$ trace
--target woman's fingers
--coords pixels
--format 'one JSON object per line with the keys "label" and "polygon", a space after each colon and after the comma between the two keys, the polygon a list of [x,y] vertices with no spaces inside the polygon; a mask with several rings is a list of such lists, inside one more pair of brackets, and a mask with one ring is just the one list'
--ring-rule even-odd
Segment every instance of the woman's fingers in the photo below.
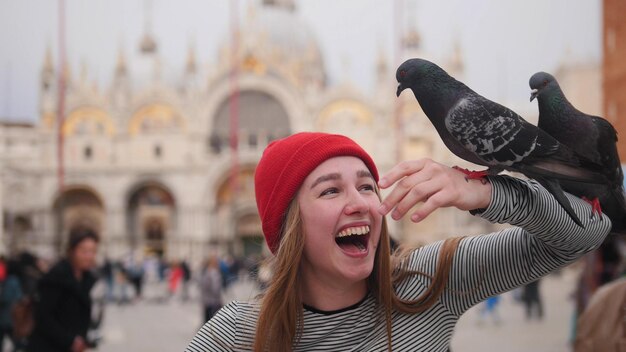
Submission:
{"label": "woman's fingers", "polygon": [[418,160],[413,160],[405,161],[401,162],[392,168],[391,170],[381,177],[378,184],[380,188],[385,189],[389,187],[404,177],[415,174],[424,168],[425,164],[429,159],[420,159]]}
{"label": "woman's fingers", "polygon": [[398,219],[406,214],[414,205],[427,199],[442,188],[442,182],[438,181],[428,182],[442,177],[440,175],[445,174],[447,168],[429,159],[422,159],[414,161],[402,162],[395,167],[381,179],[383,186],[388,187],[395,184],[391,192],[383,201],[378,211],[384,215],[393,209],[392,218]]}
{"label": "woman's fingers", "polygon": [[413,187],[406,193],[402,199],[397,202],[395,207],[390,216],[395,220],[398,220],[413,208],[417,204],[421,202],[425,204],[429,202],[431,198],[440,192],[442,188],[441,182],[437,179],[431,179],[420,183],[414,187]]}
{"label": "woman's fingers", "polygon": [[424,202],[422,206],[414,212],[411,216],[411,220],[414,222],[418,222],[430,215],[433,212],[439,208],[444,207],[450,206],[452,204],[450,202],[452,198],[450,192],[439,192],[428,198],[428,200]]}
{"label": "woman's fingers", "polygon": [[384,215],[392,211],[391,217],[397,221],[404,216],[418,203],[423,203],[419,208],[411,214],[411,220],[417,222],[423,219],[439,208],[453,206],[465,210],[486,207],[490,201],[491,188],[490,184],[484,184],[478,180],[471,180],[467,181],[462,173],[453,169],[428,159],[419,159],[421,160],[408,161],[398,164],[382,177],[379,183],[382,189],[395,185],[389,194],[381,203],[379,212]]}
{"label": "woman's fingers", "polygon": [[411,162],[404,162],[397,165],[379,181],[379,185],[383,181],[392,182],[385,185],[388,187],[395,184],[395,186],[382,202],[379,208],[379,212],[384,215],[388,213],[398,205],[415,186],[430,179],[430,173],[423,170],[423,163]]}

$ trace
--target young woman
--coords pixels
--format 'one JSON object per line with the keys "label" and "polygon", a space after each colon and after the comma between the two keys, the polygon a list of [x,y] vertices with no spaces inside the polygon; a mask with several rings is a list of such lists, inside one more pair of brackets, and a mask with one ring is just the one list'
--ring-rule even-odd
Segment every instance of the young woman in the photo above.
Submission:
{"label": "young woman", "polygon": [[42,277],[38,285],[35,309],[35,327],[28,345],[28,351],[67,352],[82,352],[88,348],[87,333],[91,320],[91,313],[92,301],[90,295],[90,291],[96,281],[90,271],[94,269],[98,243],[98,238],[94,231],[87,229],[75,229],[70,232],[67,253],[67,257],[56,264]]}
{"label": "young woman", "polygon": [[203,322],[207,322],[222,306],[222,290],[223,288],[222,281],[219,269],[219,262],[217,256],[214,255],[209,258],[199,280],[201,300],[203,305],[204,318]]}
{"label": "young woman", "polygon": [[[570,196],[572,205],[585,221],[584,228],[573,223],[550,194],[537,183],[503,176],[489,177],[487,182],[466,179],[462,173],[427,159],[400,163],[379,180],[378,172],[370,156],[348,137],[319,133],[299,133],[272,143],[267,147],[256,169],[255,186],[257,204],[267,244],[275,256],[274,275],[267,289],[258,301],[229,303],[201,328],[189,345],[186,351],[447,351],[456,322],[464,312],[487,297],[507,291],[536,279],[575,260],[600,245],[612,225],[607,218],[589,217],[591,210],[586,202]],[[437,208],[453,206],[494,222],[509,223],[517,227],[482,236],[452,238],[390,256],[389,244],[390,240],[384,216],[390,212],[394,220],[400,219],[418,203],[422,203],[419,209],[410,214],[412,221],[421,221]],[[377,190],[393,186],[392,190],[382,203]]]}

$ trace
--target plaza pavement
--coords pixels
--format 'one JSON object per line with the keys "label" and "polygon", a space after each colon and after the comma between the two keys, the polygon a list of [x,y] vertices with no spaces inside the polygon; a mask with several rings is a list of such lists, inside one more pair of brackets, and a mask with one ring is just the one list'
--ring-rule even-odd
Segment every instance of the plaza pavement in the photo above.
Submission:
{"label": "plaza pavement", "polygon": [[[473,308],[462,317],[457,326],[452,344],[452,352],[498,351],[517,352],[527,351],[544,352],[553,352],[570,351],[567,341],[569,333],[572,307],[572,300],[569,298],[575,284],[576,274],[573,270],[567,269],[559,276],[550,276],[542,281],[541,290],[544,300],[544,320],[527,322],[524,316],[523,307],[513,299],[513,293],[507,293],[502,296],[499,308],[501,323],[497,324],[488,319],[481,324],[477,322],[480,306]],[[103,339],[98,350],[103,352],[146,351],[183,351],[201,324],[202,311],[199,303],[195,299],[184,303],[177,297],[166,303],[157,303],[150,299],[146,299],[131,305],[108,305],[102,329]],[[236,298],[245,299],[255,294],[253,282],[245,281],[237,285],[226,294],[228,299]],[[194,296],[198,293],[193,290]]]}

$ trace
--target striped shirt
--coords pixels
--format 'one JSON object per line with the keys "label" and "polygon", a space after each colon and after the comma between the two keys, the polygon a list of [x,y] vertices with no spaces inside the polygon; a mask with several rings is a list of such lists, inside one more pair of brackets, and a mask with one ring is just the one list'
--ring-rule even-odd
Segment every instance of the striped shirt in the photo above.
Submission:
{"label": "striped shirt", "polygon": [[[534,280],[574,261],[600,245],[610,230],[611,222],[604,215],[602,220],[597,216],[590,218],[591,206],[578,198],[567,195],[585,228],[580,227],[573,223],[552,196],[537,183],[504,176],[489,177],[493,187],[491,205],[480,216],[492,222],[507,223],[516,226],[495,233],[469,237],[462,240],[455,255],[448,284],[439,301],[429,309],[419,314],[392,313],[392,350],[397,351],[447,351],[458,319],[467,310],[490,296],[502,293]],[[377,301],[369,294],[358,304],[333,312],[323,312],[304,306],[302,335],[293,351],[387,351],[387,339],[385,325],[378,314]],[[197,332],[186,351],[246,351],[252,349],[260,305],[258,301],[246,302],[233,301],[225,306]],[[435,271],[437,259],[442,240],[415,250],[409,257],[409,267],[432,275]],[[406,299],[415,299],[426,290],[430,280],[421,275],[415,275],[402,282],[396,289],[399,296]]]}

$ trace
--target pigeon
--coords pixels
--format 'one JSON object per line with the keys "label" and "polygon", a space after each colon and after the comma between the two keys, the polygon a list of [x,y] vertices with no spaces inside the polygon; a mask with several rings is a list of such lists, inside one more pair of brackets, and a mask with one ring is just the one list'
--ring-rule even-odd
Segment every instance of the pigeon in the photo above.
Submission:
{"label": "pigeon", "polygon": [[589,184],[563,181],[561,184],[564,190],[575,195],[588,199],[598,213],[604,212],[612,221],[612,233],[626,234],[626,202],[623,183],[624,177],[616,145],[618,139],[616,130],[610,122],[600,117],[586,114],[578,110],[568,101],[555,78],[547,72],[537,72],[530,78],[529,83],[531,90],[530,102],[537,98],[539,112],[538,127],[578,154],[602,166],[602,172],[606,177],[608,182],[604,184]]}
{"label": "pigeon", "polygon": [[[560,185],[560,179],[579,182],[602,183],[607,180],[599,171],[601,166],[578,155],[545,132],[527,121],[510,109],[483,97],[449,75],[441,68],[430,61],[414,58],[406,61],[399,66],[396,73],[398,83],[397,96],[406,88],[411,89],[420,105],[448,149],[457,156],[472,163],[489,167],[482,175],[497,174],[504,170],[517,172],[536,180],[550,192],[573,221],[583,228],[582,223],[572,208]],[[474,173],[470,178],[476,178]]]}

